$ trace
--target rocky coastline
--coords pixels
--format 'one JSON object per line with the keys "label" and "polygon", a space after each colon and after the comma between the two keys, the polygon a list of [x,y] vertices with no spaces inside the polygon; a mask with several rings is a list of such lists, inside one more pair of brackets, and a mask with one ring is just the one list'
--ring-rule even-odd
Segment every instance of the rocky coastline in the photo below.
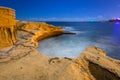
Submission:
{"label": "rocky coastline", "polygon": [[94,46],[88,47],[84,52],[80,54],[80,56],[74,59],[65,57],[63,58],[55,57],[51,57],[44,55],[44,54],[37,51],[38,43],[39,40],[42,40],[49,37],[60,35],[64,33],[62,29],[58,27],[53,26],[42,22],[41,23],[37,23],[29,22],[18,21],[17,23],[18,33],[18,40],[20,40],[6,51],[1,54],[0,59],[0,72],[1,70],[0,76],[0,80],[120,80],[120,61],[118,60],[113,59],[107,56],[105,52],[99,48]]}
{"label": "rocky coastline", "polygon": [[120,80],[120,60],[118,60],[111,58],[106,55],[105,51],[99,48],[94,46],[90,46],[76,58],[71,58],[65,57],[61,58],[57,57],[53,57],[47,56],[37,50],[38,44],[38,42],[42,40],[50,37],[57,36],[64,34],[64,30],[63,32],[62,28],[53,26],[54,25],[47,24],[43,22],[33,22],[21,21],[17,20],[16,23],[16,27],[18,35],[18,37],[17,42],[12,45],[8,47],[1,48],[0,51],[0,80]]}

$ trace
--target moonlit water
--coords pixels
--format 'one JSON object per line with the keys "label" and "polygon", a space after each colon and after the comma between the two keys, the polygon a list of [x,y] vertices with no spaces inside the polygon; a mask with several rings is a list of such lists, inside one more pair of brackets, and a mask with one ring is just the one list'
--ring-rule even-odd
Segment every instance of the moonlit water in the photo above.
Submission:
{"label": "moonlit water", "polygon": [[117,59],[120,59],[120,24],[118,23],[102,22],[49,22],[49,24],[52,24],[58,26],[63,26],[65,31],[69,31],[77,33],[76,35],[63,35],[56,37],[51,38],[44,40],[39,43],[39,47],[38,50],[43,53],[49,56],[66,57],[72,57],[70,58],[78,57],[82,51],[83,52],[88,46],[96,46],[101,48],[106,51],[107,55]]}

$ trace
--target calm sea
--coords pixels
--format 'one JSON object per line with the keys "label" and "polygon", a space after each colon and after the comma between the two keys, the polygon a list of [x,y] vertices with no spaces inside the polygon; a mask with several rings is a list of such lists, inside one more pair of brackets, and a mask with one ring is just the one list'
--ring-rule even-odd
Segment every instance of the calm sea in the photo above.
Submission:
{"label": "calm sea", "polygon": [[105,52],[106,50],[107,55],[117,59],[120,59],[120,23],[103,22],[48,22],[46,23],[52,24],[56,26],[63,26],[65,31],[69,31],[77,33],[76,35],[63,35],[51,38],[44,40],[39,43],[39,47],[38,50],[43,53],[44,53],[49,56],[66,57],[73,57],[71,58],[77,57],[79,56],[81,52],[82,52],[89,46],[96,46],[102,48]]}

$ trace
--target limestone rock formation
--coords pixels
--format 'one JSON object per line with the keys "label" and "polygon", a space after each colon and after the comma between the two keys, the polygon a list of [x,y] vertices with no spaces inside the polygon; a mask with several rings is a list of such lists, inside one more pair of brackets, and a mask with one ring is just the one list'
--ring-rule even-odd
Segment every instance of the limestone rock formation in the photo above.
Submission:
{"label": "limestone rock formation", "polygon": [[13,45],[17,40],[17,36],[16,23],[15,14],[15,10],[11,9],[12,8],[0,7],[0,48],[7,47]]}
{"label": "limestone rock formation", "polygon": [[[62,29],[63,28],[52,26],[54,25],[47,24],[44,22],[29,22],[21,21],[17,21],[17,28],[19,29],[18,34],[21,40],[22,39],[23,39],[24,36],[24,39],[29,39],[33,42],[35,42],[38,46],[38,41],[40,41],[47,38],[60,35],[65,33],[64,32]],[[25,34],[28,33],[30,34]],[[21,33],[22,31],[22,35]]]}

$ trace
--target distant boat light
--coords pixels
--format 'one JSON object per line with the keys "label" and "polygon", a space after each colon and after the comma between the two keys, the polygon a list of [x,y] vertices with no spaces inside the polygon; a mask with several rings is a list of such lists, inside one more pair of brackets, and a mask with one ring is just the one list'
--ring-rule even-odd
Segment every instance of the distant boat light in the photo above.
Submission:
{"label": "distant boat light", "polygon": [[118,20],[120,20],[120,18],[115,18]]}

